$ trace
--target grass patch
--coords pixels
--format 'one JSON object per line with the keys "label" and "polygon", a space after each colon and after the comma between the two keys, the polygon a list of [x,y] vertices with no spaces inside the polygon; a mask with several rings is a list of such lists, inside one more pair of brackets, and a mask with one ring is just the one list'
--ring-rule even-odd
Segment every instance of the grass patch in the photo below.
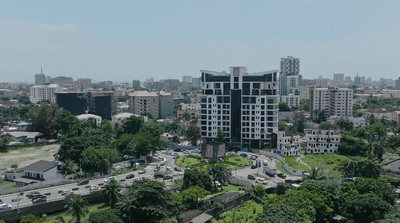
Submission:
{"label": "grass patch", "polygon": [[[60,217],[62,217],[65,221],[66,222],[75,222],[75,219],[70,215],[66,212],[65,212],[49,217],[47,217],[44,221],[44,223],[50,223],[57,222],[56,219]],[[94,213],[96,212],[103,211],[109,208],[110,207],[104,207],[104,205],[102,204],[96,204],[98,205],[94,205],[87,207],[89,208],[89,212],[86,216],[81,219],[82,222],[86,222],[84,220],[89,218],[90,213]]]}
{"label": "grass patch", "polygon": [[179,157],[176,161],[176,165],[177,164],[184,168],[191,166],[197,165],[201,163],[202,162],[202,158],[199,156],[181,156],[183,157]]}
{"label": "grass patch", "polygon": [[225,161],[230,162],[228,163],[241,167],[248,166],[252,163],[251,162],[248,158],[246,158],[239,156],[227,156],[226,158],[225,156]]}
{"label": "grass patch", "polygon": [[276,169],[285,174],[290,175],[292,175],[284,169],[283,164],[282,162],[278,161],[275,162],[276,168]]}
{"label": "grass patch", "polygon": [[229,185],[227,186],[223,186],[223,190],[221,191],[226,192],[232,192],[239,191],[239,186],[233,185]]}
{"label": "grass patch", "polygon": [[287,165],[288,165],[295,170],[309,170],[306,166],[301,163],[297,161],[296,162],[297,157],[285,157],[285,161]]}
{"label": "grass patch", "polygon": [[311,155],[306,155],[306,156],[302,158],[302,161],[308,164],[312,168],[316,167],[321,168],[327,170],[328,170],[335,176],[340,178],[341,174],[338,170],[338,166],[343,162],[350,159],[349,157],[335,154],[313,154]]}

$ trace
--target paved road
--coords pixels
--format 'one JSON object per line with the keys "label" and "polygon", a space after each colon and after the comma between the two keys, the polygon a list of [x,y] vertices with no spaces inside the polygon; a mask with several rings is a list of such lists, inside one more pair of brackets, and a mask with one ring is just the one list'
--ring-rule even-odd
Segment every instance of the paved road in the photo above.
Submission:
{"label": "paved road", "polygon": [[[271,163],[276,161],[263,155],[260,155],[252,153],[246,152],[246,155],[247,153],[249,158],[252,155],[258,155],[257,162],[261,161],[261,166],[255,169],[251,169],[251,167],[247,167],[243,169],[232,171],[232,174],[236,176],[239,179],[243,180],[247,180],[251,182],[254,186],[257,182],[254,180],[248,180],[247,177],[248,175],[252,175],[256,176],[257,174],[263,176],[261,177],[265,177],[269,178],[268,183],[266,186],[266,188],[276,187],[277,183],[284,182],[285,182],[285,180],[277,176],[271,177],[272,176],[267,176],[263,171],[263,160],[267,160],[270,165]],[[290,179],[295,180],[302,179],[302,177],[287,175],[286,179]],[[254,159],[252,162],[256,163],[255,162]],[[277,173],[280,173],[279,169]],[[275,166],[275,164],[272,165]]]}
{"label": "paved road", "polygon": [[[104,185],[104,179],[109,176],[105,176],[105,178],[93,179],[89,181],[89,184],[85,185],[78,186],[77,183],[73,183],[56,186],[48,187],[34,190],[24,191],[24,195],[20,196],[19,193],[14,193],[0,196],[0,199],[5,203],[12,205],[12,208],[23,207],[34,205],[30,199],[25,196],[31,191],[38,191],[42,194],[47,194],[47,202],[63,199],[66,199],[62,194],[61,196],[61,191],[66,190],[72,190],[76,194],[83,195],[90,194],[90,185],[96,185],[100,187]],[[154,171],[157,165],[160,164],[160,160],[145,167],[146,173],[142,174],[137,173],[140,171],[133,171],[125,174],[114,176],[115,179],[119,181],[122,185],[127,186],[131,185],[135,181],[144,178],[148,178],[153,179]],[[161,171],[166,170],[167,167],[171,167],[172,171],[174,167],[174,161],[172,156],[163,154],[158,157],[162,157],[166,159],[167,163],[165,166],[161,167]],[[132,173],[136,176],[132,179],[125,179],[127,175]],[[168,180],[164,181],[168,187],[172,180]],[[183,176],[175,176],[174,179],[180,178]],[[19,203],[17,202],[17,198],[19,198]],[[158,179],[159,181],[163,181],[162,179]]]}

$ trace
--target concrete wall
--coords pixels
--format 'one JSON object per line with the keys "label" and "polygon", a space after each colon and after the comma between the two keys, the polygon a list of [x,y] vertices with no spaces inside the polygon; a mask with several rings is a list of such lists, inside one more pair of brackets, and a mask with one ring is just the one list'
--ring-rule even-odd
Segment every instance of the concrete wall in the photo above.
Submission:
{"label": "concrete wall", "polygon": [[[17,221],[18,220],[23,216],[31,214],[36,215],[41,215],[45,213],[47,214],[56,212],[61,211],[66,209],[65,207],[70,199],[62,199],[64,200],[59,200],[51,202],[36,204],[31,206],[20,208],[19,213],[17,208],[15,207],[14,206],[12,210],[6,211],[1,211],[0,214],[0,219],[2,219],[6,221],[7,222]],[[90,204],[98,203],[102,201],[102,196],[104,196],[100,193],[96,193],[87,195],[82,196],[87,199]]]}

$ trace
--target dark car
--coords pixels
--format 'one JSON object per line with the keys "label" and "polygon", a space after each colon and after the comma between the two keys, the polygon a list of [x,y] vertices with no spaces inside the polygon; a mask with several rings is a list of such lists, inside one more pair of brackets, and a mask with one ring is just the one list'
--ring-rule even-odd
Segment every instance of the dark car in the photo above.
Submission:
{"label": "dark car", "polygon": [[178,167],[175,167],[174,170],[180,172],[182,170]]}
{"label": "dark car", "polygon": [[160,173],[156,173],[155,175],[154,173],[154,177],[155,179],[160,178],[164,178],[164,175]]}
{"label": "dark car", "polygon": [[256,163],[255,165],[254,163],[252,166],[251,164],[251,169],[256,169],[257,167]]}
{"label": "dark car", "polygon": [[33,197],[36,195],[40,194],[40,192],[36,191],[32,191],[28,193],[27,192],[26,197],[31,199]]}
{"label": "dark car", "polygon": [[166,180],[173,179],[173,176],[167,175],[166,174],[163,178],[163,180]]}
{"label": "dark car", "polygon": [[89,183],[89,180],[87,179],[83,179],[85,180],[82,180],[78,182],[78,186],[81,185],[85,185]]}
{"label": "dark car", "polygon": [[38,199],[46,199],[46,196],[41,194],[36,194],[32,197],[31,198],[32,201]]}
{"label": "dark car", "polygon": [[0,198],[0,204],[3,204],[3,202]]}
{"label": "dark car", "polygon": [[247,178],[251,180],[255,180],[255,176],[251,175],[250,176],[249,174]]}
{"label": "dark car", "polygon": [[249,156],[245,153],[241,153],[240,156],[245,157]]}
{"label": "dark car", "polygon": [[131,179],[135,177],[135,175],[134,174],[130,174],[126,176],[126,179]]}
{"label": "dark car", "polygon": [[294,184],[298,184],[302,183],[302,180],[296,180],[290,179],[286,179],[285,182],[287,183]]}
{"label": "dark car", "polygon": [[286,175],[282,173],[278,173],[277,176],[284,179],[286,178]]}

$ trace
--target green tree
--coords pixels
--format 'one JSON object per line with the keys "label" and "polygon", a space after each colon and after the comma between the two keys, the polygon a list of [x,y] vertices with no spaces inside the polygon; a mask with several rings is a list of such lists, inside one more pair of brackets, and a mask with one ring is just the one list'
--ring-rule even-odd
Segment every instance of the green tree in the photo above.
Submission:
{"label": "green tree", "polygon": [[11,142],[12,138],[12,136],[11,135],[7,133],[8,134],[4,134],[0,135],[0,152],[5,152],[7,149],[7,145]]}
{"label": "green tree", "polygon": [[57,117],[61,112],[62,110],[55,104],[50,104],[43,102],[44,103],[40,103],[40,105],[33,107],[28,111],[27,116],[32,122],[32,130],[34,131],[41,132],[45,138],[54,138],[56,137],[55,133],[55,129],[53,127],[57,118]]}
{"label": "green tree", "polygon": [[310,112],[310,100],[308,99],[301,99],[300,101],[299,110],[301,110],[305,112]]}
{"label": "green tree", "polygon": [[140,130],[144,124],[144,122],[143,117],[138,116],[134,116],[132,115],[126,119],[122,126],[122,131],[120,134],[120,135],[125,134],[137,134]]}
{"label": "green tree", "polygon": [[111,209],[114,209],[116,204],[117,203],[120,196],[121,196],[120,191],[122,189],[122,185],[117,181],[113,179],[112,178],[105,186],[105,187],[102,192],[103,192],[109,202]]}
{"label": "green tree", "polygon": [[283,182],[279,182],[281,183],[277,183],[277,186],[275,190],[276,194],[281,195],[282,195],[291,190],[293,190],[296,188],[291,184]]}
{"label": "green tree", "polygon": [[191,170],[186,170],[184,173],[183,184],[182,189],[186,189],[193,186],[199,186],[203,188],[208,191],[211,191],[212,189],[212,181],[210,176],[207,172],[198,170],[199,169],[193,169]]}
{"label": "green tree", "polygon": [[166,130],[164,126],[163,125],[156,122],[151,122],[153,123],[148,123],[142,126],[140,130],[140,133],[147,134],[149,134],[155,137],[159,138],[161,134],[165,132]]}
{"label": "green tree", "polygon": [[344,129],[345,132],[348,132],[352,130],[354,126],[353,124],[350,120],[341,118],[337,123],[338,128],[339,127],[341,133],[342,133]]}
{"label": "green tree", "polygon": [[278,107],[279,107],[279,111],[290,111],[290,109],[289,105],[285,102],[279,102]]}
{"label": "green tree", "polygon": [[67,134],[71,132],[73,128],[74,128],[78,125],[79,121],[76,117],[69,112],[65,110],[62,110],[59,115],[55,118],[53,125],[53,126],[57,132],[63,134]]}
{"label": "green tree", "polygon": [[62,170],[64,177],[64,179],[67,174],[75,173],[78,169],[78,166],[77,165],[73,160],[67,159],[66,161],[65,159],[64,166],[63,165]]}
{"label": "green tree", "polygon": [[368,193],[369,194],[363,194],[357,195],[353,197],[346,202],[345,209],[345,216],[349,219],[353,220],[356,223],[365,223],[384,218],[384,215],[391,209],[391,205],[376,195]]}
{"label": "green tree", "polygon": [[189,141],[190,141],[192,146],[197,146],[197,141],[199,140],[201,131],[200,129],[201,128],[197,126],[196,123],[192,122],[188,128],[186,132],[186,136]]}
{"label": "green tree", "polygon": [[293,125],[295,129],[295,131],[300,132],[298,133],[302,133],[304,132],[305,124],[306,121],[304,112],[299,111],[295,111],[297,112],[294,112],[293,121]]}
{"label": "green tree", "polygon": [[85,215],[89,213],[88,204],[87,200],[79,195],[71,198],[70,198],[66,206],[66,207],[68,210],[68,214],[74,217],[75,217],[77,223],[79,223],[81,222],[81,218],[85,216]]}
{"label": "green tree", "polygon": [[159,137],[155,137],[152,135],[148,133],[140,133],[135,135],[134,134],[133,140],[132,142],[128,144],[128,150],[130,151],[137,156],[142,155],[146,155],[157,150],[161,145],[161,141]]}
{"label": "green tree", "polygon": [[368,156],[369,152],[369,147],[367,143],[364,139],[356,137],[354,137],[350,135],[345,135],[340,139],[339,153],[343,155],[358,156]]}
{"label": "green tree", "polygon": [[376,162],[368,159],[354,159],[352,160],[347,160],[340,164],[339,168],[342,172],[345,177],[355,177],[378,178],[383,172],[383,170],[379,163]]}
{"label": "green tree", "polygon": [[127,222],[145,222],[152,223],[159,222],[163,219],[170,217],[175,216],[179,214],[179,209],[177,209],[171,198],[171,194],[165,189],[165,185],[163,183],[146,179],[135,182],[129,190],[128,198],[124,200],[120,203],[118,205],[120,211],[125,220],[130,219],[131,220]]}
{"label": "green tree", "polygon": [[217,138],[217,142],[224,142],[225,140],[225,135],[223,131],[219,128],[218,127]]}
{"label": "green tree", "polygon": [[280,131],[284,131],[288,130],[288,126],[285,122],[279,121],[278,124],[278,130]]}
{"label": "green tree", "polygon": [[199,199],[201,200],[205,198],[210,192],[198,186],[193,186],[186,189],[179,193],[181,195],[184,202],[186,202],[190,203],[193,208],[197,207],[197,205],[199,201]]}
{"label": "green tree", "polygon": [[320,129],[325,130],[333,130],[337,129],[337,126],[334,125],[328,122],[323,122],[325,123],[321,123],[319,127]]}
{"label": "green tree", "polygon": [[118,210],[115,210],[107,209],[101,211],[90,213],[89,218],[89,223],[124,223],[122,219],[120,218]]}
{"label": "green tree", "polygon": [[92,171],[97,172],[108,173],[113,163],[119,158],[117,150],[99,147],[95,147],[91,146],[83,151],[82,154],[82,169],[86,171]]}
{"label": "green tree", "polygon": [[134,151],[132,149],[129,145],[131,144],[132,145],[134,144],[135,136],[136,135],[130,134],[123,134],[116,140],[112,142],[112,147],[116,149],[121,157],[125,156],[126,155],[131,155],[131,156],[135,155]]}
{"label": "green tree", "polygon": [[40,217],[30,214],[31,215],[22,216],[21,221],[20,219],[20,223],[40,223],[44,222],[44,219]]}
{"label": "green tree", "polygon": [[[212,177],[214,181],[214,186],[216,187],[215,181],[226,182],[227,182],[229,177],[231,176],[231,172],[224,164],[220,163],[215,163],[217,164],[214,164],[209,167],[208,172]],[[221,191],[223,186],[223,185],[221,182]]]}
{"label": "green tree", "polygon": [[275,222],[279,223],[300,222],[304,222],[304,220],[302,216],[300,216],[295,208],[282,204],[284,205],[273,206],[266,209],[265,209],[264,213],[259,215],[257,219],[259,223],[271,223]]}
{"label": "green tree", "polygon": [[321,123],[327,121],[327,116],[326,118],[325,110],[314,110],[313,113],[314,111],[313,117],[313,121],[317,123]]}
{"label": "green tree", "polygon": [[249,201],[248,201],[241,207],[236,210],[232,211],[229,211],[220,215],[218,220],[215,221],[215,223],[228,223],[232,222],[249,223],[257,223],[257,216],[263,212],[263,205],[259,204],[252,200]]}
{"label": "green tree", "polygon": [[18,167],[18,164],[14,163],[15,164],[11,164],[10,168],[15,169],[19,168]]}
{"label": "green tree", "polygon": [[370,178],[357,178],[353,184],[352,185],[355,190],[360,194],[364,194],[371,193],[376,195],[383,199],[384,201],[390,203],[388,204],[394,205],[397,199],[397,195],[395,192],[395,187],[390,184],[387,180],[381,177],[381,178],[376,179]]}

